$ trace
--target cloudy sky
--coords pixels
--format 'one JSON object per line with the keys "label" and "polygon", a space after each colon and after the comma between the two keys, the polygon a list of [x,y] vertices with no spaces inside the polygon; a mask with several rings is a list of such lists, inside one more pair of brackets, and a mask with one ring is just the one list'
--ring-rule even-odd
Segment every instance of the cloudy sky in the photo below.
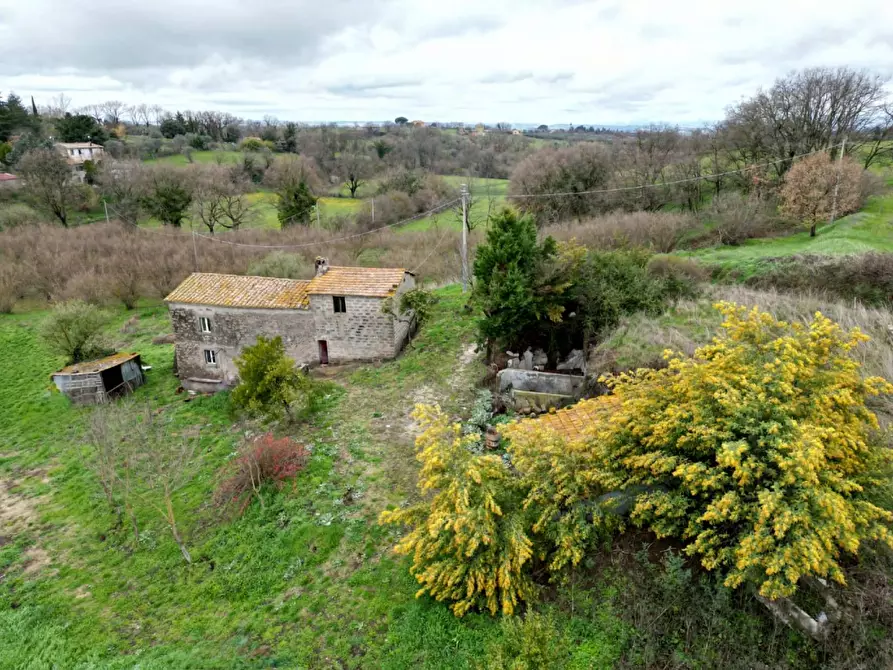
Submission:
{"label": "cloudy sky", "polygon": [[448,0],[154,0],[150,2],[92,0],[88,7],[74,0],[0,0],[0,91],[34,95],[40,105],[61,91],[71,97],[75,106],[111,99],[159,104],[168,109],[220,109],[251,119],[273,114],[281,119],[362,121],[392,119],[400,114],[413,119],[474,122],[639,124],[650,122],[690,123],[721,118],[725,106],[792,69],[817,65],[847,65],[893,76],[893,0],[848,0],[844,3],[791,0],[749,0],[741,4],[707,0]]}

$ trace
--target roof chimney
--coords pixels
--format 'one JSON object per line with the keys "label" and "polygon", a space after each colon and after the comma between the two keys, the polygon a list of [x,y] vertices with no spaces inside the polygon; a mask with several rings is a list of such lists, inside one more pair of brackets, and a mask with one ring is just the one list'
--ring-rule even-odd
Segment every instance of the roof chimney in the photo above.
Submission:
{"label": "roof chimney", "polygon": [[322,276],[328,271],[329,267],[328,259],[320,256],[318,256],[315,261],[315,272],[316,276]]}

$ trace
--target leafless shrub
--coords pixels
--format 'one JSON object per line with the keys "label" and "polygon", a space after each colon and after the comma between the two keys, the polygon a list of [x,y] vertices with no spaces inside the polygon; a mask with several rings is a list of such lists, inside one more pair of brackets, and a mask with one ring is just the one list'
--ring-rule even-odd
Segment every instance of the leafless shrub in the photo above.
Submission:
{"label": "leafless shrub", "polygon": [[759,198],[754,194],[747,195],[737,192],[725,192],[716,196],[706,213],[707,220],[713,223],[713,230],[721,244],[735,246],[749,239],[766,236],[775,223],[775,204]]}

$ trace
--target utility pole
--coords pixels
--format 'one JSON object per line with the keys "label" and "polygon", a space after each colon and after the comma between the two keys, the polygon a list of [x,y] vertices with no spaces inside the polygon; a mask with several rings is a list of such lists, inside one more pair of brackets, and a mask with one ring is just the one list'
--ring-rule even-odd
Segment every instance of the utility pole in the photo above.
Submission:
{"label": "utility pole", "polygon": [[317,199],[316,206],[317,229],[321,229],[319,201]]}
{"label": "utility pole", "polygon": [[372,222],[374,225],[375,221],[375,209],[374,196],[371,200],[371,204]]}
{"label": "utility pole", "polygon": [[468,291],[469,275],[468,260],[467,241],[468,221],[467,202],[468,190],[466,184],[461,184],[462,222],[461,251],[462,275],[463,293]]}
{"label": "utility pole", "polygon": [[[104,199],[103,202],[105,213],[106,222],[109,223],[110,220],[109,217],[107,202]],[[33,103],[33,99],[32,97],[32,101]]]}
{"label": "utility pole", "polygon": [[838,159],[838,167],[835,185],[833,195],[832,211],[829,223],[829,225],[834,223],[836,217],[837,209],[838,196],[842,166],[842,161],[845,153],[847,138],[845,134],[842,142]]}
{"label": "utility pole", "polygon": [[197,251],[196,236],[193,228],[191,232],[194,254],[194,259],[195,271],[198,272],[199,268]]}

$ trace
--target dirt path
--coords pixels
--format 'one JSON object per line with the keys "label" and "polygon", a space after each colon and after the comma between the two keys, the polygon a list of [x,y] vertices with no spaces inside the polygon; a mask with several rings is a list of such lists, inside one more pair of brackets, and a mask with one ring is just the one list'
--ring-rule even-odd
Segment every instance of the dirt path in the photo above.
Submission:
{"label": "dirt path", "polygon": [[[30,532],[40,523],[36,510],[37,501],[12,492],[16,486],[16,482],[5,480],[0,480],[0,547],[16,540],[20,535]],[[25,565],[24,573],[29,574],[37,572],[50,564],[50,558],[46,551],[38,545],[34,545],[22,552]]]}

